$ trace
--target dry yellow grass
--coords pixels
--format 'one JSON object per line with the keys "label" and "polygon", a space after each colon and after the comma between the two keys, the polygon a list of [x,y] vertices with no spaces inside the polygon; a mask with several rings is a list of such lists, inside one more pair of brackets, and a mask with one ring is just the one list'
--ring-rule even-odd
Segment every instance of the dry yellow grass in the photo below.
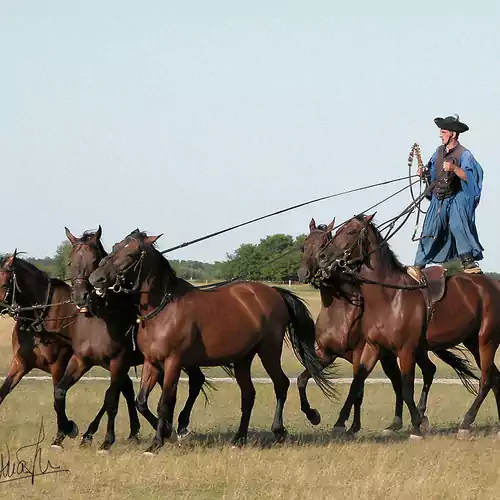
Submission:
{"label": "dry yellow grass", "polygon": [[[0,410],[0,444],[5,455],[5,444],[13,450],[34,440],[40,421],[44,417],[47,436],[43,453],[52,463],[70,469],[70,473],[36,478],[34,487],[28,481],[0,484],[0,497],[7,499],[51,497],[66,500],[95,498],[128,499],[184,498],[363,499],[445,499],[495,498],[500,494],[500,442],[494,442],[495,407],[489,399],[478,419],[477,440],[462,442],[453,438],[456,427],[471,398],[459,386],[435,386],[431,394],[429,416],[437,431],[421,442],[409,442],[405,431],[398,440],[386,441],[380,438],[380,430],[390,421],[393,397],[387,386],[368,386],[363,414],[364,427],[357,441],[336,441],[330,438],[329,429],[338,411],[338,405],[328,402],[314,386],[311,390],[312,400],[322,413],[324,423],[313,429],[300,413],[295,385],[291,387],[284,420],[291,435],[286,445],[275,445],[269,431],[274,405],[272,386],[258,384],[256,406],[251,420],[250,443],[245,449],[231,449],[230,440],[239,420],[239,391],[235,385],[220,385],[208,407],[199,401],[195,407],[192,424],[193,438],[180,444],[168,443],[155,458],[141,455],[153,434],[143,423],[143,442],[131,445],[125,442],[128,428],[125,407],[121,406],[118,421],[117,443],[109,456],[97,455],[96,449],[103,436],[103,427],[91,449],[79,449],[77,440],[68,440],[62,453],[46,449],[55,432],[51,385],[43,382],[25,382],[7,400]],[[98,382],[85,382],[70,392],[67,412],[83,427],[99,406],[106,384]],[[186,386],[181,384],[179,402],[183,402]],[[152,405],[157,402],[157,390],[152,397]]]}
{"label": "dry yellow grass", "polygon": [[[492,394],[486,401],[478,417],[474,441],[460,442],[454,439],[455,430],[473,398],[460,386],[433,386],[429,402],[429,415],[435,431],[422,442],[407,442],[407,431],[398,440],[384,441],[379,432],[389,423],[393,413],[394,396],[389,385],[367,385],[363,414],[363,428],[358,439],[349,443],[330,439],[329,430],[337,416],[340,405],[327,401],[314,385],[310,389],[312,404],[322,412],[322,423],[315,429],[305,419],[299,409],[296,386],[291,386],[285,410],[285,423],[291,435],[286,445],[274,445],[270,428],[274,406],[273,386],[257,385],[257,399],[251,422],[250,443],[245,449],[231,449],[230,440],[238,425],[240,401],[239,389],[235,385],[219,384],[210,405],[205,407],[201,398],[196,404],[192,420],[193,438],[180,444],[168,443],[158,456],[152,459],[141,455],[152,437],[152,431],[141,418],[143,441],[139,444],[127,444],[128,427],[127,413],[122,400],[117,423],[117,442],[109,456],[97,455],[96,450],[104,435],[105,419],[91,449],[78,449],[78,440],[66,440],[64,451],[58,453],[46,448],[56,433],[51,383],[24,380],[0,407],[0,451],[6,458],[6,445],[14,454],[17,447],[34,442],[43,416],[47,438],[43,446],[44,459],[69,469],[70,473],[36,478],[33,486],[27,481],[0,484],[0,499],[57,498],[62,500],[95,498],[122,499],[192,498],[355,499],[447,499],[494,498],[500,494],[500,442],[495,441],[497,417]],[[68,398],[68,415],[77,421],[82,432],[101,405],[107,384],[103,382],[81,382],[70,391]],[[10,336],[12,321],[0,319],[0,366],[5,373],[11,358]],[[301,368],[288,349],[282,357],[287,375],[295,375]],[[319,298],[313,290],[299,289],[315,316],[319,308]],[[177,413],[186,396],[186,385],[181,383]],[[340,366],[340,375],[349,375],[351,367],[346,362]],[[159,394],[156,389],[149,405],[155,409]],[[447,376],[453,373],[440,365],[438,376]],[[346,396],[347,386],[340,386],[340,402]],[[257,362],[253,375],[265,375]],[[209,375],[218,376],[219,372],[212,370]]]}

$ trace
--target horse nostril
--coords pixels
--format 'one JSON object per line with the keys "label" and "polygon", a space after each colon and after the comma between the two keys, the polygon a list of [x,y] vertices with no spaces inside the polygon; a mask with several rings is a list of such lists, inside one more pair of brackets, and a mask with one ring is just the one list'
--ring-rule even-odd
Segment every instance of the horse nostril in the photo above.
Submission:
{"label": "horse nostril", "polygon": [[104,283],[105,280],[103,276],[99,276],[91,275],[89,279],[89,282],[94,286],[96,286]]}

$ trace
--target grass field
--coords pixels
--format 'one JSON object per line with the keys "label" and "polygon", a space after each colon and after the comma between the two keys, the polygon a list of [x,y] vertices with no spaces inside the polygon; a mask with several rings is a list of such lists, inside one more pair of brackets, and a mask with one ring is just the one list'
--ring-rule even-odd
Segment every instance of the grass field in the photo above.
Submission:
{"label": "grass field", "polygon": [[[141,432],[143,442],[129,445],[126,441],[128,433],[127,413],[122,403],[118,418],[117,441],[109,456],[98,455],[95,450],[105,434],[102,427],[91,449],[78,449],[78,440],[67,440],[63,452],[55,452],[47,446],[55,432],[50,383],[30,381],[24,383],[6,401],[0,411],[0,442],[4,456],[6,444],[12,451],[35,440],[43,416],[47,438],[43,445],[43,460],[68,469],[68,473],[35,478],[34,486],[27,481],[0,484],[0,498],[56,498],[65,499],[102,498],[115,499],[192,498],[281,498],[285,499],[316,498],[408,499],[447,498],[453,499],[493,498],[500,493],[500,442],[494,442],[495,424],[494,406],[489,398],[478,419],[475,440],[463,442],[453,438],[457,425],[471,399],[461,386],[435,386],[431,394],[429,415],[436,431],[422,442],[408,442],[408,432],[402,432],[400,439],[385,442],[380,436],[380,430],[389,423],[392,411],[393,395],[387,386],[368,386],[363,415],[363,429],[357,441],[345,442],[330,439],[329,429],[338,411],[338,405],[328,402],[314,385],[310,391],[312,400],[323,416],[323,423],[313,429],[300,414],[295,385],[291,388],[285,411],[285,422],[290,433],[289,442],[276,446],[269,431],[274,405],[272,386],[261,384],[257,386],[257,399],[251,422],[250,442],[245,449],[231,449],[230,440],[239,420],[239,391],[233,384],[221,384],[207,407],[201,399],[195,407],[191,428],[194,433],[190,441],[167,444],[156,458],[141,455],[154,433],[143,424]],[[82,382],[68,397],[68,414],[83,427],[98,409],[106,386],[103,382]],[[181,383],[179,405],[184,401],[187,386]],[[151,403],[156,403],[158,395],[155,391]],[[343,397],[347,388],[341,386]]]}
{"label": "grass field", "polygon": [[[57,452],[48,448],[56,430],[51,383],[38,381],[23,381],[0,407],[0,437],[1,469],[5,468],[8,446],[12,462],[19,447],[35,442],[43,417],[46,437],[42,445],[43,461],[69,469],[66,473],[36,477],[34,486],[28,480],[0,483],[0,499],[57,498],[63,500],[98,498],[116,499],[203,498],[251,499],[256,498],[311,499],[447,499],[494,498],[500,494],[500,442],[496,440],[497,418],[493,395],[488,397],[477,419],[473,441],[456,441],[455,434],[459,423],[473,398],[463,387],[454,385],[434,385],[431,391],[428,414],[433,426],[433,432],[421,442],[408,442],[408,416],[405,412],[405,429],[397,439],[383,440],[380,432],[392,419],[394,399],[391,388],[386,385],[367,385],[363,413],[363,429],[355,441],[338,441],[329,434],[348,387],[339,385],[339,402],[329,402],[313,384],[308,391],[312,402],[322,415],[322,424],[312,428],[300,411],[296,385],[291,385],[285,411],[285,423],[291,436],[284,445],[275,445],[270,430],[275,403],[272,385],[256,384],[257,398],[250,425],[249,445],[242,449],[232,449],[230,443],[239,421],[240,396],[238,386],[231,384],[217,384],[217,390],[211,394],[209,406],[200,398],[194,409],[191,427],[193,433],[188,441],[167,443],[156,458],[146,457],[141,453],[149,444],[153,431],[142,418],[141,443],[127,443],[128,421],[125,405],[121,400],[117,423],[117,442],[108,456],[97,454],[97,448],[104,436],[105,419],[92,447],[84,450],[78,447],[79,439],[66,440],[64,450]],[[82,432],[102,403],[106,382],[83,381],[68,392],[68,415],[77,422]],[[11,322],[0,319],[0,367],[4,375],[11,360],[10,338]],[[288,376],[296,375],[301,369],[288,350],[282,358]],[[314,315],[319,306],[316,292],[302,289],[301,293],[309,302]],[[177,414],[186,397],[186,384],[180,383]],[[351,367],[345,362],[339,368],[340,375],[349,376]],[[439,364],[438,377],[451,376],[452,372]],[[155,388],[150,401],[151,408],[155,408],[160,393]],[[256,365],[254,375],[264,375],[262,368]],[[32,457],[25,449],[18,458]],[[94,369],[93,374],[105,374]],[[218,375],[214,369],[209,375]]]}

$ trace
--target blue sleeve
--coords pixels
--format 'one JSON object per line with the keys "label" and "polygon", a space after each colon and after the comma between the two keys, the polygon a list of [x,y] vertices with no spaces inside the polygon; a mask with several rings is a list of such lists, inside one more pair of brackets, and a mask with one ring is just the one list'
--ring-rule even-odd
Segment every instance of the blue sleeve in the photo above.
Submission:
{"label": "blue sleeve", "polygon": [[437,153],[435,152],[430,159],[426,167],[427,168],[429,173],[428,177],[428,181],[429,183],[434,182],[434,181],[436,177],[436,159]]}
{"label": "blue sleeve", "polygon": [[470,151],[465,150],[460,159],[460,165],[462,169],[466,171],[467,177],[467,181],[461,181],[462,189],[468,197],[474,198],[474,205],[477,206],[480,200],[482,190],[483,174],[483,170],[481,166],[474,157]]}

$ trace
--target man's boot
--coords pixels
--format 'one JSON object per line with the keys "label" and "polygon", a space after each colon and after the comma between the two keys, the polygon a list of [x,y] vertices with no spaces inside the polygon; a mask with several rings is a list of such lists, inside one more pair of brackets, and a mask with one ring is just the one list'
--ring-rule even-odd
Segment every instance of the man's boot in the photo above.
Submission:
{"label": "man's boot", "polygon": [[421,265],[414,264],[413,266],[407,266],[406,268],[407,274],[411,277],[418,283],[423,283],[425,279],[422,271],[424,267],[425,269],[425,264]]}
{"label": "man's boot", "polygon": [[464,273],[473,274],[482,274],[482,271],[477,263],[475,262],[471,253],[467,253],[461,256],[461,258],[462,265],[464,272]]}

